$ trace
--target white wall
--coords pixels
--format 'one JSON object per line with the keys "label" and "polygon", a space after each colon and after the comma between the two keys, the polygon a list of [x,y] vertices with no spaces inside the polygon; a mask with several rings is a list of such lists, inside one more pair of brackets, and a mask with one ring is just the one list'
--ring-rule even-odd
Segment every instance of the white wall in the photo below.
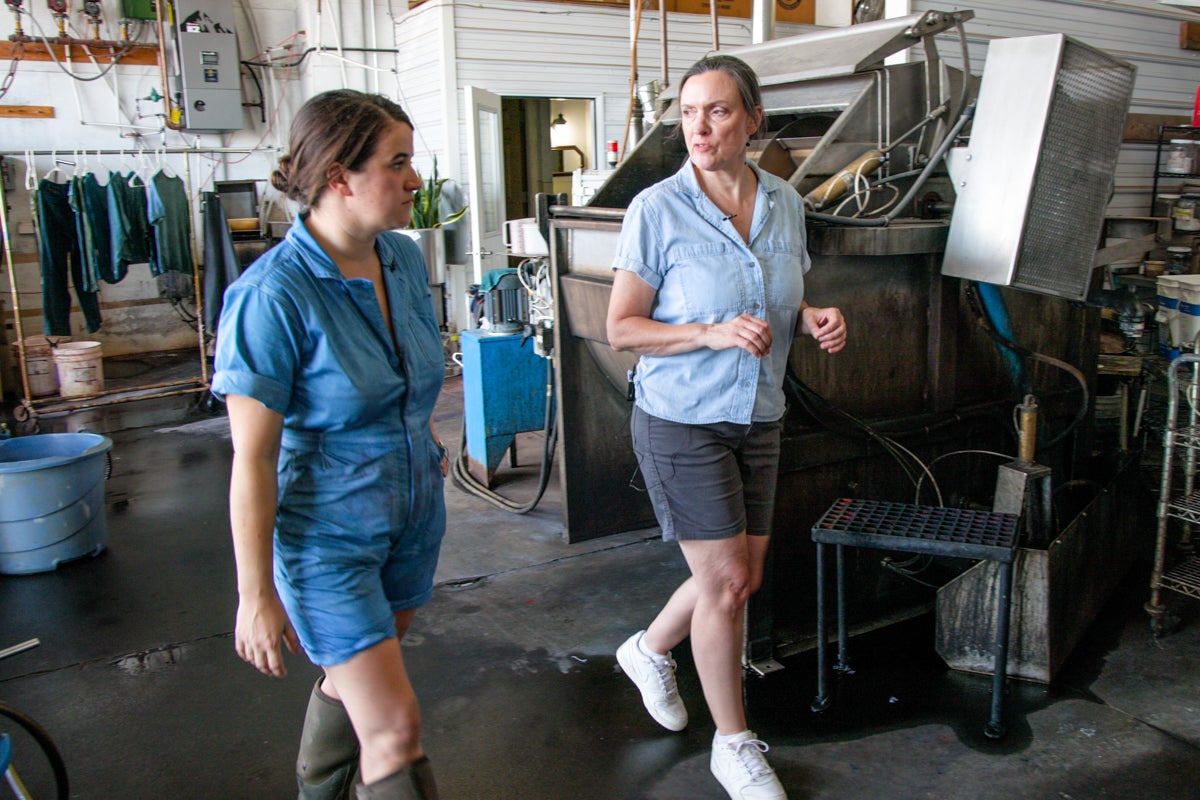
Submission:
{"label": "white wall", "polygon": [[[8,194],[12,251],[25,336],[42,333],[40,282],[25,175],[44,176],[55,160],[48,154],[26,158],[25,151],[57,151],[59,160],[80,162],[97,173],[137,166],[153,171],[162,163],[187,181],[199,238],[199,196],[220,180],[257,180],[264,210],[284,220],[288,212],[266,180],[286,145],[290,120],[303,101],[318,91],[345,86],[396,95],[394,21],[388,5],[362,0],[319,3],[315,0],[234,0],[233,13],[241,60],[272,60],[276,68],[259,70],[265,97],[265,124],[258,108],[244,108],[242,131],[200,134],[171,130],[163,124],[164,104],[138,98],[166,92],[158,66],[117,66],[102,79],[83,81],[100,73],[100,66],[77,62],[69,65],[77,80],[51,61],[20,60],[9,92],[0,100],[3,105],[53,106],[53,119],[4,118],[0,146],[13,179]],[[157,283],[145,265],[134,265],[124,282],[101,286],[102,330],[86,335],[81,314],[72,313],[72,335],[102,341],[106,355],[198,347],[196,329],[158,295]],[[55,35],[58,29],[44,3],[26,3],[21,26],[28,36]],[[8,273],[0,269],[0,309],[5,328],[2,339],[16,340]],[[119,38],[120,0],[103,0],[102,40]],[[69,18],[68,34],[76,38],[92,37],[77,2]],[[0,367],[8,367],[3,384],[9,394],[17,385],[7,348],[1,348]],[[242,70],[242,94],[245,102],[259,101],[258,89]],[[0,14],[0,38],[16,31],[12,14]],[[154,24],[148,22],[137,41],[157,44]],[[95,150],[123,150],[129,154],[96,156]],[[305,53],[310,47],[351,50]],[[222,148],[237,149],[236,153],[217,155],[209,151]],[[196,242],[197,258],[203,259],[202,241]],[[192,149],[188,155],[159,152]],[[364,48],[381,48],[383,53],[360,52]],[[10,62],[0,62],[0,71],[7,72]],[[77,156],[82,147],[92,154]]]}
{"label": "white wall", "polygon": [[[603,153],[605,140],[624,141],[630,80],[630,21],[628,8],[522,0],[499,0],[483,3],[460,0],[430,0],[398,17],[396,34],[399,50],[398,77],[422,132],[419,137],[441,164],[453,164],[452,175],[466,177],[463,87],[475,86],[502,96],[589,98],[595,101],[599,124],[589,144],[591,153]],[[668,13],[668,62],[666,67],[667,83],[712,49],[710,17],[702,14]],[[658,12],[644,10],[637,39],[638,84],[663,79]],[[722,17],[718,34],[722,48],[750,44],[750,20]],[[779,24],[777,36],[809,30],[810,26]],[[438,53],[453,62],[453,69],[436,67]]]}

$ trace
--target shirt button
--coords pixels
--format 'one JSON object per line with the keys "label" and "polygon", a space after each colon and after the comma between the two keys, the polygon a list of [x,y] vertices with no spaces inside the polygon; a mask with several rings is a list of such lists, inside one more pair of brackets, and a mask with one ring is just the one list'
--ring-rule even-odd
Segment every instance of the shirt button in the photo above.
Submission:
{"label": "shirt button", "polygon": [[749,388],[750,386],[750,382],[748,381],[743,382],[743,388]]}
{"label": "shirt button", "polygon": [[754,310],[758,310],[760,307],[760,303],[759,305],[757,302],[753,303],[752,308]]}

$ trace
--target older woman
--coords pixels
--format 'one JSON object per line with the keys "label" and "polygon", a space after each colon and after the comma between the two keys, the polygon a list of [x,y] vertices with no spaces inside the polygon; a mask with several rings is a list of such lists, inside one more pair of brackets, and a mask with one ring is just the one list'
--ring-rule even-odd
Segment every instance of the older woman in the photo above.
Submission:
{"label": "older woman", "polygon": [[[354,790],[360,800],[436,800],[438,793],[420,738],[420,714],[399,644],[418,606],[428,602],[445,524],[443,481],[448,465],[430,420],[444,374],[442,347],[422,258],[413,241],[391,230],[408,226],[414,192],[422,183],[412,164],[413,126],[399,106],[382,96],[343,90],[315,95],[297,113],[286,154],[271,178],[275,186],[303,208],[284,241],[263,256],[227,290],[217,340],[213,391],[227,400],[234,450],[230,503],[239,596],[235,635],[237,654],[267,675],[284,676],[282,648],[302,649],[325,673],[314,687],[302,734],[297,773],[301,800],[345,798]],[[360,767],[363,785],[351,788]]]}
{"label": "older woman", "polygon": [[710,765],[712,772],[733,800],[785,800],[786,793],[763,755],[769,748],[748,729],[742,697],[743,612],[747,599],[761,584],[769,537],[780,448],[781,419],[785,411],[783,385],[789,349],[796,335],[810,335],[821,349],[834,354],[844,347],[847,329],[839,309],[811,307],[804,298],[804,276],[808,269],[802,199],[787,182],[760,170],[747,157],[747,143],[763,121],[761,97],[755,73],[740,59],[717,55],[694,64],[682,78],[679,94],[681,126],[689,157],[678,173],[641,192],[628,207],[614,265],[615,277],[607,318],[607,336],[613,348],[641,354],[635,375],[636,402],[631,423],[633,444],[664,539],[678,541],[691,573],[646,630],[634,634],[616,651],[619,664],[638,687],[651,716],[669,730],[683,730],[689,718],[677,691],[671,650],[689,636],[705,699],[716,726]]}

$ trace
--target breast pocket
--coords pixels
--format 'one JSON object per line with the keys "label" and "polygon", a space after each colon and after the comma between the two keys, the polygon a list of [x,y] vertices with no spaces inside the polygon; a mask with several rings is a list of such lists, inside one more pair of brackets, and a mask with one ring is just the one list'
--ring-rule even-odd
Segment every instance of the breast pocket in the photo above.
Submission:
{"label": "breast pocket", "polygon": [[667,280],[676,282],[688,315],[694,317],[725,317],[746,311],[747,297],[743,272],[746,268],[745,257],[730,244],[710,243],[677,248]]}
{"label": "breast pocket", "polygon": [[796,312],[804,296],[804,274],[807,258],[802,245],[785,242],[767,242],[758,248],[758,253],[763,269],[767,301],[769,307],[776,310],[788,309]]}

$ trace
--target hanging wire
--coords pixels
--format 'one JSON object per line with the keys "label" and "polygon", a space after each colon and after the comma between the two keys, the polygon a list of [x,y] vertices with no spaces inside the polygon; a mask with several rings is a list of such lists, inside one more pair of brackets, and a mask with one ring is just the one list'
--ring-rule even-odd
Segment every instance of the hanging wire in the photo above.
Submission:
{"label": "hanging wire", "polygon": [[0,85],[0,100],[6,95],[14,81],[19,63],[24,55],[24,43],[18,40],[13,48],[8,72]]}
{"label": "hanging wire", "polygon": [[[43,29],[35,16],[28,11],[18,10],[18,13],[26,13],[38,31],[37,38],[41,40],[52,60],[63,72],[76,81],[89,82],[101,79],[114,69],[120,59],[134,48],[136,42],[131,39],[130,43],[110,55],[111,63],[104,67],[98,74],[88,77],[82,77],[75,74],[60,61],[54,51],[52,44],[47,38]],[[85,52],[99,68],[99,64],[95,60],[89,47],[82,45],[76,45],[83,48]]]}

